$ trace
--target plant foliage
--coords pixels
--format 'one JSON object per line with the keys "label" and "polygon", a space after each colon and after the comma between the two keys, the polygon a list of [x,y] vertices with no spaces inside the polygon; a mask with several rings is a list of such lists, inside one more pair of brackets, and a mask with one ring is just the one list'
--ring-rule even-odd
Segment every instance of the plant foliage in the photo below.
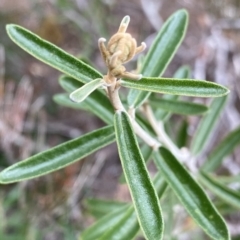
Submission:
{"label": "plant foliage", "polygon": [[[230,239],[226,223],[201,186],[198,180],[220,198],[235,207],[240,208],[240,195],[212,178],[206,171],[210,172],[216,169],[227,155],[240,143],[240,135],[239,128],[229,134],[209,156],[200,173],[196,174],[197,169],[190,168],[187,162],[201,153],[226,101],[229,90],[224,86],[204,80],[194,80],[189,78],[189,68],[185,66],[179,69],[173,78],[165,78],[161,77],[184,38],[188,23],[188,13],[184,10],[180,10],[170,16],[159,32],[153,44],[142,62],[139,72],[135,73],[127,72],[123,64],[145,49],[144,42],[138,48],[135,40],[126,31],[130,20],[129,16],[124,17],[116,34],[111,37],[106,47],[104,38],[99,39],[99,48],[108,70],[106,76],[87,64],[22,27],[13,24],[7,25],[7,32],[10,38],[19,46],[33,56],[65,74],[59,78],[59,83],[66,92],[54,96],[54,101],[62,106],[89,111],[104,121],[107,126],[54,147],[13,165],[0,173],[0,183],[4,184],[16,182],[40,176],[60,169],[116,141],[124,175],[120,178],[128,185],[133,204],[115,203],[94,200],[87,202],[87,207],[98,216],[102,216],[98,221],[81,233],[80,240],[107,239],[134,239],[140,228],[147,240],[157,240],[162,239],[164,230],[164,221],[159,199],[166,195],[171,191],[165,191],[167,187],[173,191],[195,223],[212,239],[223,240]],[[164,130],[164,121],[170,118],[172,112],[183,115],[204,115],[194,136],[188,155],[186,156],[180,147],[186,146],[187,138],[187,129],[188,125],[184,119],[180,132],[180,136],[175,144]],[[214,98],[209,106],[181,100],[181,96]],[[152,181],[146,165],[152,153],[159,172]],[[121,99],[119,93],[121,86],[130,90],[126,99]],[[145,118],[138,112],[138,107],[142,107]],[[139,146],[139,140],[143,148],[142,153]],[[98,211],[104,205],[103,211]],[[158,92],[165,95],[156,95]]]}

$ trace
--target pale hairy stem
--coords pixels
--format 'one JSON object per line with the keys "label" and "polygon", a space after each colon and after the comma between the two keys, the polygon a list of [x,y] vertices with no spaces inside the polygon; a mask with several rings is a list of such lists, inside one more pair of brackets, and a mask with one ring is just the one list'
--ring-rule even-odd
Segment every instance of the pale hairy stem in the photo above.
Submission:
{"label": "pale hairy stem", "polygon": [[134,119],[130,117],[132,125],[136,134],[146,142],[153,150],[157,150],[161,145],[156,139],[152,137],[144,130],[141,127]]}
{"label": "pale hairy stem", "polygon": [[112,85],[107,88],[108,90],[108,95],[113,106],[115,111],[125,111],[124,106],[123,106],[118,94],[119,88],[114,85]]}
{"label": "pale hairy stem", "polygon": [[108,96],[113,106],[115,111],[125,111],[124,107],[120,99],[119,94],[119,90],[120,86],[118,85],[117,78],[111,75],[110,71],[108,71],[108,74],[107,74],[104,79],[108,85],[107,86]]}
{"label": "pale hairy stem", "polygon": [[185,164],[190,171],[194,174],[198,173],[198,168],[196,164],[196,159],[187,148],[185,148],[179,149],[172,141],[166,133],[164,129],[163,123],[157,121],[154,115],[151,107],[150,107],[147,103],[143,105],[144,109],[144,111],[148,120],[158,137],[158,140],[169,149],[172,153],[180,162]]}
{"label": "pale hairy stem", "polygon": [[[118,91],[119,91],[120,86],[118,86],[118,83],[116,78],[114,78],[108,74],[107,77],[111,78],[112,85],[111,83],[111,85],[107,87],[108,91],[108,95],[116,113],[118,111],[123,111],[127,113],[129,117],[131,121],[133,128],[136,134],[148,145],[155,150],[161,145],[157,140],[150,135],[135,121],[134,116],[133,116],[126,111],[120,99]],[[108,79],[108,83],[109,81],[111,79]]]}
{"label": "pale hairy stem", "polygon": [[163,125],[160,121],[160,123],[156,120],[152,110],[150,106],[148,104],[144,104],[144,111],[149,122],[157,135],[158,138],[160,142],[162,142],[165,146],[169,148],[169,149],[173,154],[178,159],[182,162],[185,162],[186,158],[185,154],[183,154],[179,148],[173,143],[164,130]]}

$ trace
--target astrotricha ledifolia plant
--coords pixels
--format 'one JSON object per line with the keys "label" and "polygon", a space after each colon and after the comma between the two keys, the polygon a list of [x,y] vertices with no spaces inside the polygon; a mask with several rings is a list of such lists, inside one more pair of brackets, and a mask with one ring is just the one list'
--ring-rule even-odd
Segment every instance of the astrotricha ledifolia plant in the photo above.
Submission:
{"label": "astrotricha ledifolia plant", "polygon": [[[233,142],[226,151],[220,148],[221,155],[216,147],[214,156],[199,169],[192,163],[195,157],[201,152],[225,102],[229,90],[223,86],[208,81],[188,79],[190,70],[185,65],[175,73],[174,78],[165,78],[161,77],[178,48],[184,37],[188,22],[188,13],[184,10],[179,10],[169,17],[156,37],[146,56],[139,58],[137,70],[128,73],[123,65],[145,50],[146,44],[142,42],[139,47],[135,39],[126,31],[130,20],[129,16],[124,17],[116,34],[112,36],[106,46],[104,37],[99,39],[98,44],[103,60],[107,68],[107,73],[103,75],[92,67],[25,29],[13,24],[7,25],[7,32],[11,39],[24,50],[40,60],[64,73],[59,79],[59,83],[69,94],[58,94],[54,96],[54,101],[63,106],[90,111],[105,122],[106,126],[37,154],[25,160],[11,166],[0,173],[0,182],[4,184],[16,182],[40,176],[55,171],[84,158],[95,151],[116,141],[124,175],[121,180],[127,182],[132,199],[132,204],[123,203],[108,212],[93,225],[81,233],[80,239],[86,240],[107,239],[133,239],[140,229],[147,240],[158,240],[163,238],[164,224],[159,199],[171,190],[177,197],[188,213],[210,238],[220,240],[226,240],[230,238],[225,222],[199,184],[198,180],[209,186],[210,190],[215,189],[214,193],[219,193],[220,185],[216,182],[206,173],[215,169],[221,162],[223,157],[231,151],[238,141]],[[204,115],[190,148],[182,148],[186,143],[173,142],[165,131],[164,125],[170,118],[171,113],[186,115]],[[188,101],[179,100],[181,95],[193,97],[208,97],[215,98],[209,107]],[[151,156],[159,171],[152,180],[150,177],[146,165]],[[226,202],[231,202],[234,193],[229,193]],[[123,87],[130,89],[128,93],[120,94]],[[239,135],[239,129],[232,133],[232,136]],[[240,205],[235,196],[235,206]],[[222,187],[221,191],[227,194],[227,190]]]}

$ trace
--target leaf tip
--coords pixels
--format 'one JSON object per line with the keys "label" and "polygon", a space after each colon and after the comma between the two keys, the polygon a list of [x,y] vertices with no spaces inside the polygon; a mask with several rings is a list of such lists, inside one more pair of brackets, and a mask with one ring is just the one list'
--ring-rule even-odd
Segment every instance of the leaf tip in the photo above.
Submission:
{"label": "leaf tip", "polygon": [[7,24],[6,27],[7,34],[8,33],[12,34],[11,33],[11,32],[17,30],[15,29],[23,28],[18,25],[14,24]]}
{"label": "leaf tip", "polygon": [[129,24],[130,20],[130,16],[128,15],[124,16],[124,18],[122,20],[122,24]]}
{"label": "leaf tip", "polygon": [[184,14],[189,15],[187,9],[183,8],[179,10],[179,12]]}
{"label": "leaf tip", "polygon": [[9,36],[11,35],[11,31],[14,27],[16,25],[12,24],[7,24],[6,27],[6,31]]}
{"label": "leaf tip", "polygon": [[4,169],[1,173],[0,171],[0,184],[4,185],[9,183],[10,182],[6,181],[6,177],[4,177],[4,171],[5,173]]}
{"label": "leaf tip", "polygon": [[227,95],[231,92],[230,89],[229,89],[225,87],[226,92],[225,95]]}
{"label": "leaf tip", "polygon": [[221,91],[218,96],[215,97],[220,97],[227,96],[230,92],[230,91],[227,87],[220,85],[219,86],[221,89]]}
{"label": "leaf tip", "polygon": [[7,30],[17,25],[13,24],[7,24],[6,27]]}
{"label": "leaf tip", "polygon": [[76,103],[80,103],[82,101],[78,101],[80,100],[74,95],[76,95],[75,92],[76,91],[72,92],[69,96],[69,97],[71,101]]}
{"label": "leaf tip", "polygon": [[177,11],[178,14],[183,16],[186,20],[186,23],[188,23],[189,19],[189,14],[187,10],[188,9],[182,8],[184,9],[179,9],[181,10]]}

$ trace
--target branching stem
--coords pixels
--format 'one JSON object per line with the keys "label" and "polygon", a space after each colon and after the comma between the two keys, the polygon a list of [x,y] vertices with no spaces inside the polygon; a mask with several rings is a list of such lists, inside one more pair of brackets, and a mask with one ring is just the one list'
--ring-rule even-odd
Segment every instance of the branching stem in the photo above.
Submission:
{"label": "branching stem", "polygon": [[162,142],[165,146],[169,148],[169,149],[175,156],[175,157],[181,161],[185,161],[185,157],[184,155],[178,147],[173,143],[164,130],[162,122],[158,123],[154,115],[151,107],[146,103],[143,107],[144,107],[144,111],[148,120],[149,121],[157,136],[160,142]]}
{"label": "branching stem", "polygon": [[[112,84],[111,85],[107,87],[108,93],[108,95],[113,106],[115,111],[122,111],[127,112],[124,107],[120,99],[119,94],[119,90],[120,86],[118,84],[117,79],[110,75]],[[127,113],[130,119],[134,130],[137,135],[147,144],[155,150],[161,145],[161,144],[144,130],[136,121],[133,115],[128,113]],[[109,76],[109,75],[110,74],[106,75]]]}

